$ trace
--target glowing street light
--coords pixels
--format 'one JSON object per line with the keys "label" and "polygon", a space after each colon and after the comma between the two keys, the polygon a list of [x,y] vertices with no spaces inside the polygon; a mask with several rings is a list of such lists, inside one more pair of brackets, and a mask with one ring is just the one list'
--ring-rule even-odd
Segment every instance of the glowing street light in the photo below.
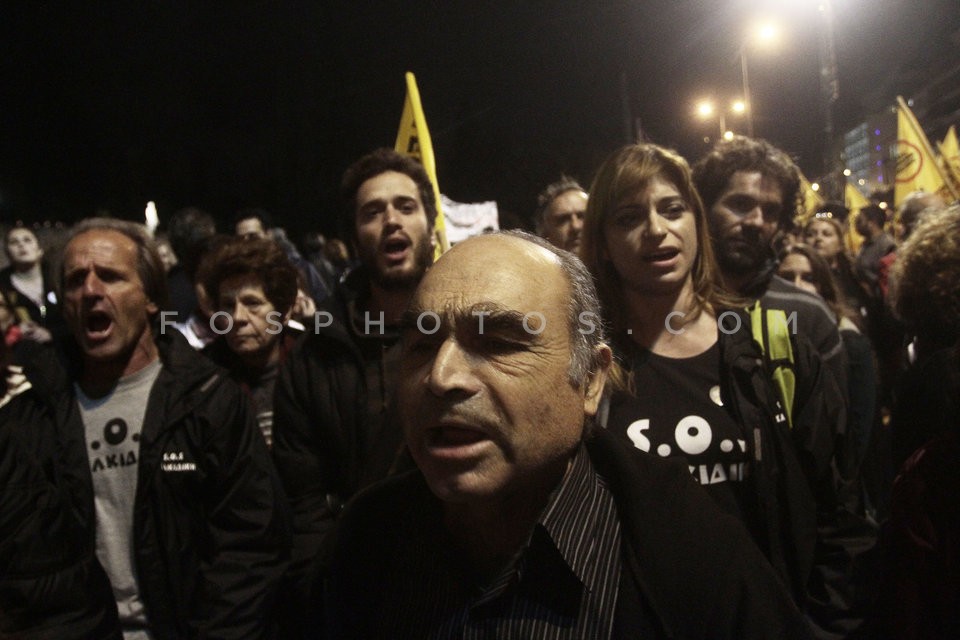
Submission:
{"label": "glowing street light", "polygon": [[739,51],[741,66],[744,101],[744,107],[747,117],[747,128],[749,137],[753,137],[753,108],[750,90],[747,56],[747,47],[752,44],[765,46],[771,44],[779,38],[779,31],[775,24],[769,23],[762,23],[754,26],[740,46]]}
{"label": "glowing street light", "polygon": [[757,26],[756,31],[756,38],[759,43],[768,43],[777,39],[779,35],[776,25],[769,23],[764,23]]}
{"label": "glowing street light", "polygon": [[[727,129],[726,124],[726,112],[716,109],[713,102],[709,100],[704,100],[697,103],[696,108],[696,112],[700,119],[705,120],[712,118],[716,115],[719,119],[720,135],[723,139],[730,140],[733,136],[733,132]],[[741,116],[745,111],[745,106],[743,100],[736,100],[731,103],[730,112]]]}

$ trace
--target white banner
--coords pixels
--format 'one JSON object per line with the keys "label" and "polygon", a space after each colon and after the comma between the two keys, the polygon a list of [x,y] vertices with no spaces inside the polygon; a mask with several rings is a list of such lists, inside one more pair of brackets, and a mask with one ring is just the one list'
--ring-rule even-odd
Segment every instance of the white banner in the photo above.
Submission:
{"label": "white banner", "polygon": [[442,209],[445,221],[447,239],[451,245],[473,236],[482,234],[486,232],[499,230],[499,223],[497,203],[493,201],[477,203],[460,203],[450,200],[446,195],[441,195]]}

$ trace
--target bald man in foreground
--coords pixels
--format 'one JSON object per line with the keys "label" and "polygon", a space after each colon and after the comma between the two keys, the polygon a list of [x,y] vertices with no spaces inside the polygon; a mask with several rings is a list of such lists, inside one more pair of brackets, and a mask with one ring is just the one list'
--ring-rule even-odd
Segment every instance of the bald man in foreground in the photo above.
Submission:
{"label": "bald man in foreground", "polygon": [[599,306],[590,275],[576,257],[532,236],[512,233],[481,236],[458,244],[430,269],[415,293],[403,325],[403,351],[396,395],[398,413],[416,470],[373,486],[347,507],[325,563],[325,638],[559,637],[564,638],[807,638],[808,630],[786,592],[738,522],[720,512],[681,466],[629,450],[593,424],[612,357],[599,322]]}

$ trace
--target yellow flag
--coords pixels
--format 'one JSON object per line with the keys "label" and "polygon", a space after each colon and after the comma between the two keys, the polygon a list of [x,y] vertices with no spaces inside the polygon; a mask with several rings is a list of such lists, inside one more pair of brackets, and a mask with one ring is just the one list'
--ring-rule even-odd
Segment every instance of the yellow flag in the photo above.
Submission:
{"label": "yellow flag", "polygon": [[433,185],[436,203],[437,215],[434,225],[435,259],[449,248],[446,236],[444,220],[441,204],[440,192],[436,175],[436,168],[431,139],[424,115],[414,74],[408,71],[405,75],[407,91],[395,146],[397,152],[414,158],[421,162]]}
{"label": "yellow flag", "polygon": [[818,192],[813,189],[811,184],[805,176],[800,171],[800,178],[801,194],[803,201],[803,209],[799,214],[796,222],[802,226],[816,213],[820,210],[824,203],[823,199]]}
{"label": "yellow flag", "polygon": [[844,203],[849,211],[844,237],[845,246],[851,255],[856,255],[859,251],[864,239],[860,234],[856,232],[856,222],[861,208],[869,204],[869,200],[854,186],[848,182],[845,184]]}
{"label": "yellow flag", "polygon": [[951,200],[956,198],[951,185],[945,178],[936,160],[929,141],[912,112],[902,98],[898,96],[898,130],[896,168],[896,179],[894,195],[895,206],[899,206],[908,194],[917,190],[923,190],[930,193],[945,192],[946,199]]}
{"label": "yellow flag", "polygon": [[955,192],[960,191],[960,144],[957,137],[955,126],[951,125],[943,141],[938,143],[941,165],[947,178],[951,180],[953,188]]}

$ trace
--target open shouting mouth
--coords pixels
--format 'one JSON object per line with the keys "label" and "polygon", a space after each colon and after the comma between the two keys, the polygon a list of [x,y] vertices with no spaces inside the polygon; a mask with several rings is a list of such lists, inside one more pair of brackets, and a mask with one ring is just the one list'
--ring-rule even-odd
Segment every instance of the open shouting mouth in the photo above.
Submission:
{"label": "open shouting mouth", "polygon": [[87,313],[84,327],[87,338],[94,341],[106,339],[110,334],[114,324],[112,319],[106,312],[93,310]]}
{"label": "open shouting mouth", "polygon": [[410,240],[403,236],[393,236],[384,240],[381,244],[381,253],[391,262],[399,262],[405,259],[411,246]]}

